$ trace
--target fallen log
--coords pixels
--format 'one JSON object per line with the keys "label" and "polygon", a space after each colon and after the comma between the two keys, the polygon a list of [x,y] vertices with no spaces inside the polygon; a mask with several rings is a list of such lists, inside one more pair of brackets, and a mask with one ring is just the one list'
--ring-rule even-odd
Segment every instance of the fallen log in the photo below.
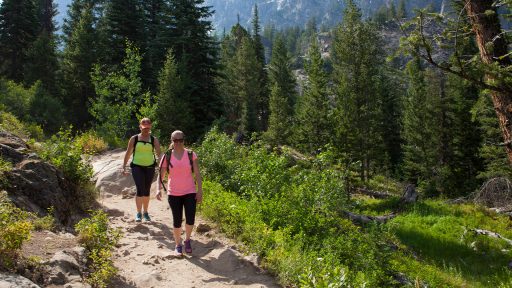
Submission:
{"label": "fallen log", "polygon": [[364,188],[357,188],[356,193],[358,193],[370,196],[377,199],[385,199],[393,196],[395,195],[385,192],[375,191],[367,189],[368,188],[362,187]]}
{"label": "fallen log", "polygon": [[381,216],[373,216],[358,214],[347,211],[341,211],[342,215],[347,218],[351,220],[355,224],[359,224],[363,225],[371,222],[384,223],[393,218],[398,214],[398,212],[402,210],[402,205],[416,202],[418,198],[418,195],[413,184],[407,185],[403,194],[399,202],[400,204],[395,211],[390,214]]}
{"label": "fallen log", "polygon": [[483,235],[488,236],[494,238],[501,239],[508,243],[510,245],[512,245],[512,240],[509,239],[504,237],[498,233],[492,231],[481,229],[470,229],[471,232],[472,230],[475,234],[479,235]]}
{"label": "fallen log", "polygon": [[367,224],[371,222],[384,223],[393,218],[396,217],[396,214],[392,213],[388,215],[380,216],[371,216],[359,214],[357,214],[347,211],[342,211],[345,217],[349,219],[353,222],[359,224]]}

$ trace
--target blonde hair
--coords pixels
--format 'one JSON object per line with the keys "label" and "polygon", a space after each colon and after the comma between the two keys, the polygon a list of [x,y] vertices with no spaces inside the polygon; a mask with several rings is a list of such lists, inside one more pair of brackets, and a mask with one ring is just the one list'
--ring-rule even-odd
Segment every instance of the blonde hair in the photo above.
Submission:
{"label": "blonde hair", "polygon": [[176,130],[171,133],[171,142],[169,148],[170,150],[174,149],[174,144],[172,140],[175,139],[176,136],[181,135],[183,139],[185,136],[185,135],[182,131],[178,130]]}

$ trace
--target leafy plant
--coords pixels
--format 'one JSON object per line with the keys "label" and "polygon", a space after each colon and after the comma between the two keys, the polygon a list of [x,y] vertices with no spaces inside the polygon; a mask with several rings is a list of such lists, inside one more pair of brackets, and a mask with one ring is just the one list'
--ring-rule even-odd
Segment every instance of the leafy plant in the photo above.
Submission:
{"label": "leafy plant", "polygon": [[69,178],[74,182],[78,184],[87,184],[92,176],[92,169],[91,165],[83,161],[82,160],[82,147],[75,141],[71,135],[71,128],[59,131],[59,132],[42,145],[42,149],[40,152],[40,156],[44,159],[49,161],[62,171]]}
{"label": "leafy plant", "polygon": [[83,153],[89,155],[100,153],[105,151],[108,149],[108,145],[94,130],[90,130],[78,135],[75,139],[77,145],[81,147]]}
{"label": "leafy plant", "polygon": [[112,229],[108,224],[108,217],[105,212],[98,210],[93,212],[90,218],[85,218],[75,225],[75,228],[78,232],[81,245],[85,247],[88,253],[89,265],[90,272],[86,280],[94,287],[108,287],[109,281],[117,272],[117,268],[114,267],[112,260],[112,250],[120,239],[122,233],[117,229]]}
{"label": "leafy plant", "polygon": [[18,256],[18,252],[24,242],[30,238],[30,232],[33,228],[32,224],[28,219],[30,214],[16,207],[8,200],[6,191],[1,191],[0,196],[0,267],[8,268],[12,268]]}

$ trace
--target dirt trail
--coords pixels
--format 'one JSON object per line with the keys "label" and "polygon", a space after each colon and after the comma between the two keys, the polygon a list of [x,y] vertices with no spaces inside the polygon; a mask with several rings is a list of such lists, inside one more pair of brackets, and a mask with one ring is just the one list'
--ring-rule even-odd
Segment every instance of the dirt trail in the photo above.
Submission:
{"label": "dirt trail", "polygon": [[[111,217],[110,221],[112,226],[120,228],[124,235],[114,253],[114,262],[119,271],[120,278],[114,282],[114,287],[253,287],[280,287],[274,278],[254,265],[255,257],[247,257],[235,250],[232,242],[213,230],[203,233],[194,232],[192,238],[193,254],[176,257],[173,251],[175,245],[172,235],[171,211],[165,198],[161,202],[152,196],[149,211],[152,221],[148,222],[134,222],[135,202],[133,196],[123,195],[119,192],[111,193],[104,191],[101,196],[100,202]],[[113,167],[120,167],[122,154],[120,151],[100,156],[92,160],[96,173],[100,169],[104,169],[104,165],[94,165],[100,163],[108,163]],[[208,224],[202,218],[198,217],[196,224]]]}

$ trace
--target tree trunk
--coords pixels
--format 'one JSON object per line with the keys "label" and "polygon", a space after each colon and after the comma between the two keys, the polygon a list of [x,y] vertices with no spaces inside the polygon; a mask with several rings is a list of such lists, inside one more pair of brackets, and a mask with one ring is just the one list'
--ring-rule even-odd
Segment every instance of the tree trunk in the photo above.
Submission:
{"label": "tree trunk", "polygon": [[[466,0],[465,7],[474,31],[481,58],[485,64],[498,64],[500,67],[505,68],[511,65],[511,60],[508,56],[504,56],[508,53],[508,44],[504,34],[501,34],[501,27],[496,9],[492,4],[494,1],[482,0]],[[503,135],[504,143],[509,161],[512,164],[512,93],[508,86],[500,91],[491,91],[491,95],[494,107],[498,117],[501,130]],[[487,82],[493,82],[497,79],[491,73],[487,73],[486,78]]]}

